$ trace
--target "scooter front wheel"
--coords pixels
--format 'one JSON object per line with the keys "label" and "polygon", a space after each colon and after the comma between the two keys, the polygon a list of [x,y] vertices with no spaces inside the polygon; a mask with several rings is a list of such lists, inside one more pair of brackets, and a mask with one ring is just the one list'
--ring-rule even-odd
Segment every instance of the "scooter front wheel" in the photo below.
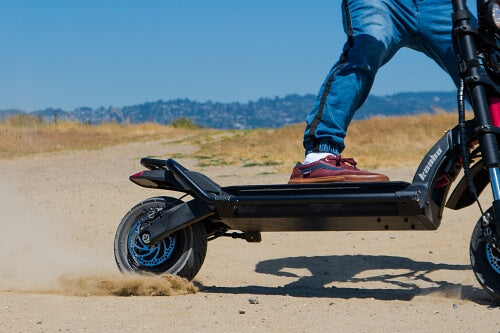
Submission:
{"label": "scooter front wheel", "polygon": [[206,231],[203,224],[199,222],[180,230],[168,236],[152,247],[144,243],[139,234],[141,224],[147,221],[147,217],[162,210],[168,210],[182,203],[178,199],[167,197],[156,197],[145,200],[133,207],[124,217],[118,227],[115,235],[114,246],[115,260],[121,272],[129,272],[177,275],[191,280],[199,271],[205,258],[207,247]]}
{"label": "scooter front wheel", "polygon": [[[499,249],[494,247],[488,240],[491,239],[491,235],[495,235],[494,223],[489,223],[486,227],[482,222],[481,218],[477,223],[473,231],[470,244],[470,257],[472,268],[477,279],[483,288],[493,297],[496,302],[500,302],[500,253]],[[485,213],[488,215],[493,216],[493,209],[491,208]]]}

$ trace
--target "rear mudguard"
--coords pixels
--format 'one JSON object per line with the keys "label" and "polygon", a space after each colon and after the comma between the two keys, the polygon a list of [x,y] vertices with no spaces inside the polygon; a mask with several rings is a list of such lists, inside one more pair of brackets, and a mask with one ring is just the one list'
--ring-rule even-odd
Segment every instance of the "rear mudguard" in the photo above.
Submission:
{"label": "rear mudguard", "polygon": [[[196,196],[192,189],[175,176],[172,171],[168,170],[167,164],[165,160],[161,160],[148,158],[141,158],[141,164],[149,169],[135,174],[129,177],[129,180],[142,187],[182,192]],[[190,171],[180,166],[187,175],[199,186],[203,188],[206,192],[214,194],[221,194],[221,187],[206,176],[198,172]]]}

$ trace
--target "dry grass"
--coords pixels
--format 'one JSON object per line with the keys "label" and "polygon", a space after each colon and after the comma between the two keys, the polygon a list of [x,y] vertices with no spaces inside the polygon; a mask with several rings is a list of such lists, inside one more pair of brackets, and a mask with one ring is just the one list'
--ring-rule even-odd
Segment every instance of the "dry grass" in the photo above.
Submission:
{"label": "dry grass", "polygon": [[86,125],[75,122],[69,122],[47,123],[36,117],[22,115],[13,117],[0,122],[0,158],[10,158],[38,153],[68,150],[89,149],[96,149],[111,145],[137,141],[166,138],[179,138],[201,131],[193,129],[158,125],[160,124],[149,123],[134,125],[124,125],[113,123],[109,123],[97,125]]}
{"label": "dry grass", "polygon": [[[432,146],[444,133],[447,129],[451,129],[457,123],[457,114],[439,113],[405,117],[375,118],[353,122],[349,128],[346,140],[346,149],[342,155],[349,157],[355,157],[361,168],[415,166]],[[236,132],[231,136],[203,143],[198,155],[203,163],[214,164],[239,164],[243,166],[260,165],[277,165],[279,170],[287,170],[298,161],[302,161],[304,152],[302,145],[303,125],[294,125],[278,129],[264,129]]]}
{"label": "dry grass", "polygon": [[416,166],[439,138],[443,136],[446,130],[453,128],[457,124],[458,115],[454,113],[440,113],[436,114],[425,114],[417,116],[386,118],[375,118],[353,123],[348,132],[346,139],[346,149],[343,155],[356,157],[362,168]]}
{"label": "dry grass", "polygon": [[214,165],[241,165],[245,167],[249,167],[258,165],[275,166],[286,164],[293,160],[303,155],[303,149],[301,146],[302,126],[296,125],[284,127],[279,129],[262,129],[243,131],[229,131],[224,135],[220,135],[216,137],[210,137],[202,142],[196,142],[200,147],[199,151],[193,155],[199,159],[201,166]]}
{"label": "dry grass", "polygon": [[[303,158],[302,138],[304,125],[299,124],[278,129],[263,129],[243,131],[221,131],[201,129],[177,128],[155,124],[121,125],[111,123],[93,126],[70,122],[62,122],[55,124],[48,124],[34,118],[15,117],[0,123],[0,158],[10,158],[33,153],[80,149],[94,149],[110,145],[142,140],[161,139],[181,140],[199,147],[197,152],[188,157],[197,157],[200,166],[217,165],[239,165],[245,167],[260,165],[269,166],[271,170],[285,171]],[[449,129],[456,125],[457,115],[448,113],[438,113],[407,117],[375,118],[353,122],[349,128],[344,156],[356,158],[361,168],[415,166],[436,141]]]}

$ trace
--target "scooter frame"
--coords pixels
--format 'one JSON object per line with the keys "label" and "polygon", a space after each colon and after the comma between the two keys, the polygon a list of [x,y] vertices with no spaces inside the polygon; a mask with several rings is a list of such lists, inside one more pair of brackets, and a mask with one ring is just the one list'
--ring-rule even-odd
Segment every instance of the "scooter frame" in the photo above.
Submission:
{"label": "scooter frame", "polygon": [[[283,231],[430,230],[435,230],[439,227],[448,192],[461,169],[459,144],[460,140],[458,125],[442,137],[429,151],[418,168],[411,183],[396,181],[372,183],[279,184],[275,185],[250,185],[221,187],[202,173],[189,171],[173,159],[164,160],[143,158],[140,163],[150,170],[130,176],[130,180],[140,186],[188,193],[194,198],[162,213],[140,230],[141,238],[153,244],[173,233],[192,224],[203,220],[209,235],[214,236],[224,235],[227,230],[238,230],[244,233],[240,236],[248,241],[260,241],[260,232]],[[466,180],[461,180],[448,201],[448,208],[459,209],[474,203],[474,199],[467,190]],[[488,184],[479,160],[473,168],[473,174],[480,191]],[[466,124],[467,137],[473,142],[475,123],[469,120]]]}

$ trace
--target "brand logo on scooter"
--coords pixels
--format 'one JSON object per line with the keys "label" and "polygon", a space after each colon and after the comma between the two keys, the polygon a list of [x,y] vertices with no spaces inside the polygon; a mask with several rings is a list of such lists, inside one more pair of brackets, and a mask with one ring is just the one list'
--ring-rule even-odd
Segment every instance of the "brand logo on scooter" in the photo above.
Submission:
{"label": "brand logo on scooter", "polygon": [[420,173],[418,175],[423,182],[426,178],[431,168],[435,162],[442,153],[443,152],[441,148],[438,148],[434,154],[430,155],[430,158],[425,167],[423,171]]}

